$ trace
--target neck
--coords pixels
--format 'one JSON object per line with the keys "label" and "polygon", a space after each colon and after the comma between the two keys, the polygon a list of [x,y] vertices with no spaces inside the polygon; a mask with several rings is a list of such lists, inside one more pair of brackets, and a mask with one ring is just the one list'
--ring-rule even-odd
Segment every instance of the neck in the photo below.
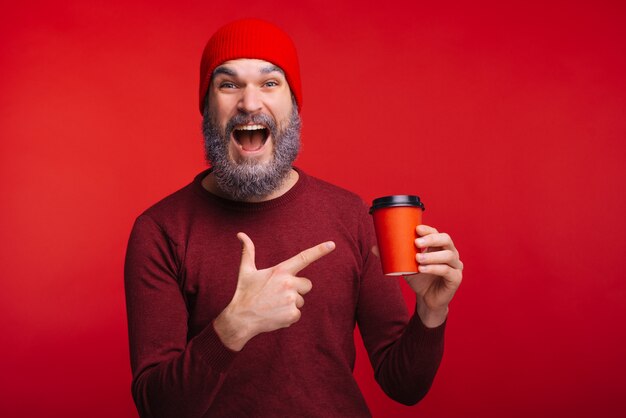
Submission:
{"label": "neck", "polygon": [[[292,168],[280,187],[268,195],[260,197],[253,197],[242,200],[243,202],[254,203],[268,201],[280,197],[289,191],[297,182],[299,178],[297,171]],[[231,196],[222,190],[219,186],[212,171],[202,180],[202,186],[211,193],[220,197],[231,200],[236,200]]]}

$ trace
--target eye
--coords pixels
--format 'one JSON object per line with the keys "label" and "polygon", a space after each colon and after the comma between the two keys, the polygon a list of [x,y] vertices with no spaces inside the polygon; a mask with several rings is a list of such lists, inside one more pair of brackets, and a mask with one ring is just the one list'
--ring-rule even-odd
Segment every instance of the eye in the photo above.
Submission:
{"label": "eye", "polygon": [[225,81],[219,84],[219,86],[220,89],[232,89],[236,88],[236,85],[234,83],[227,81]]}
{"label": "eye", "polygon": [[265,84],[266,87],[275,87],[279,85],[278,82],[277,82],[273,80],[269,81],[268,80]]}

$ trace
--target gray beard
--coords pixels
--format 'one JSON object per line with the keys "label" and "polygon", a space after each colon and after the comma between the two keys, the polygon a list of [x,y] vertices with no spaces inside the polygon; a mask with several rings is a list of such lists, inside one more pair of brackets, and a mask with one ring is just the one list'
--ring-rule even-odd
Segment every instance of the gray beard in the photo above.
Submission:
{"label": "gray beard", "polygon": [[[204,137],[205,153],[206,159],[212,167],[212,172],[221,191],[230,196],[233,200],[244,201],[253,198],[264,198],[280,188],[289,175],[300,148],[300,138],[301,120],[294,100],[293,111],[286,125],[279,128],[273,118],[264,114],[253,115],[245,114],[238,114],[229,120],[223,132],[209,109],[209,105],[205,106],[202,128]],[[252,159],[247,159],[240,161],[234,161],[230,158],[228,150],[231,134],[235,126],[246,123],[263,124],[270,130],[274,144],[272,160],[265,163]]]}

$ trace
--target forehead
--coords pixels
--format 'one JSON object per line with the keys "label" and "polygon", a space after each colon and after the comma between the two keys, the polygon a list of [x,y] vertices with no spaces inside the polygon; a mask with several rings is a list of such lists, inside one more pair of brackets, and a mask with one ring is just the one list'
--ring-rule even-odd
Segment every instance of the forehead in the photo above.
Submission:
{"label": "forehead", "polygon": [[284,76],[284,72],[281,68],[270,62],[264,60],[256,59],[241,58],[233,60],[226,61],[215,68],[211,77],[215,77],[221,74],[232,76],[246,76],[263,75],[273,73],[278,73]]}

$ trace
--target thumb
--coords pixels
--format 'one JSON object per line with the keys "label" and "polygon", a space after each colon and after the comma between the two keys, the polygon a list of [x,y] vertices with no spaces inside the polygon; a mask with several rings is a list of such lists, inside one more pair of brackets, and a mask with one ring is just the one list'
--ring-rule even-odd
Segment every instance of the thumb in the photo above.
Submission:
{"label": "thumb", "polygon": [[240,268],[240,272],[245,272],[256,271],[255,258],[255,248],[253,242],[245,233],[241,232],[237,234],[237,238],[239,239],[242,244],[242,252]]}

